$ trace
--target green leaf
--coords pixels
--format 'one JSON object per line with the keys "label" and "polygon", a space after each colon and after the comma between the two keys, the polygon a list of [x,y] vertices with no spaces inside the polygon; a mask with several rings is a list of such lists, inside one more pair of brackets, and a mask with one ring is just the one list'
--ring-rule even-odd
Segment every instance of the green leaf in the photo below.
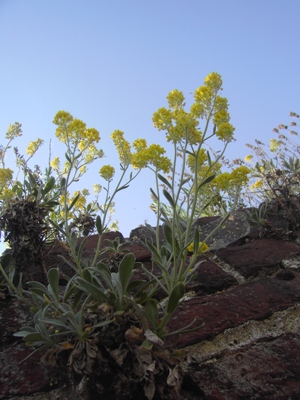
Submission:
{"label": "green leaf", "polygon": [[116,190],[116,192],[118,192],[125,189],[129,187],[129,185],[125,185],[121,187]]}
{"label": "green leaf", "polygon": [[87,293],[92,295],[93,298],[97,300],[102,299],[103,299],[107,302],[109,302],[109,298],[105,295],[104,291],[103,291],[97,287],[93,284],[79,277],[76,280],[80,289],[81,289]]}
{"label": "green leaf", "polygon": [[177,208],[175,206],[175,205],[174,201],[170,194],[167,190],[163,189],[163,193],[166,198],[170,204],[173,209]]}
{"label": "green leaf", "polygon": [[61,189],[65,189],[66,187],[66,178],[62,177],[60,183],[60,185]]}
{"label": "green leaf", "polygon": [[170,245],[172,245],[172,236],[173,238],[172,230],[168,224],[164,223],[163,226],[163,230],[165,238]]}
{"label": "green leaf", "polygon": [[112,320],[106,320],[98,323],[94,325],[92,325],[92,329],[95,329],[96,328],[105,326],[113,322],[114,322],[113,318]]}
{"label": "green leaf", "polygon": [[158,177],[165,185],[171,189],[172,189],[172,187],[169,181],[164,177],[160,174],[158,172]]}
{"label": "green leaf", "polygon": [[151,187],[150,190],[150,191],[153,197],[157,200],[158,200],[158,196],[157,195]]}
{"label": "green leaf", "polygon": [[197,189],[198,190],[203,186],[210,182],[214,179],[216,175],[214,174],[208,177],[200,183],[200,184]]}
{"label": "green leaf", "polygon": [[156,261],[158,261],[160,264],[162,261],[160,255],[158,252],[156,248],[151,242],[146,239],[146,244],[152,255],[152,257],[154,257]]}
{"label": "green leaf", "polygon": [[[175,237],[173,238],[174,235],[171,228],[168,224],[163,224],[163,227],[164,235],[166,239],[170,246],[170,252],[174,254],[175,256],[179,254],[180,250],[180,247],[178,242],[176,238]],[[175,249],[174,247],[175,245]]]}
{"label": "green leaf", "polygon": [[54,177],[50,177],[50,178],[42,191],[42,195],[44,195],[51,191],[53,188],[55,184],[55,179]]}
{"label": "green leaf", "polygon": [[126,293],[129,282],[132,276],[132,272],[134,268],[135,264],[135,258],[133,254],[131,253],[127,253],[122,260],[119,265],[119,275],[121,284],[123,289],[123,293]]}
{"label": "green leaf", "polygon": [[173,289],[170,295],[168,302],[167,308],[167,312],[168,314],[172,314],[178,306],[180,300],[183,296],[185,291],[185,285],[181,282],[180,282],[176,284],[176,285]]}
{"label": "green leaf", "polygon": [[35,281],[31,281],[27,283],[29,287],[29,290],[37,294],[42,297],[43,297],[44,293],[48,298],[49,294],[49,293],[47,289],[44,285],[39,282]]}
{"label": "green leaf", "polygon": [[67,161],[71,164],[72,164],[72,161],[68,154],[69,153],[65,153],[65,157]]}
{"label": "green leaf", "polygon": [[210,168],[212,164],[211,162],[211,159],[209,151],[207,151],[207,158],[209,166]]}
{"label": "green leaf", "polygon": [[85,246],[86,242],[88,238],[88,236],[87,236],[81,241],[80,246],[78,250],[77,256],[80,261],[81,259],[83,250]]}
{"label": "green leaf", "polygon": [[110,270],[104,263],[100,262],[96,265],[96,270],[98,274],[102,277],[105,282],[113,292],[114,289],[112,283],[112,274]]}
{"label": "green leaf", "polygon": [[191,177],[187,177],[189,178],[184,179],[180,182],[179,187],[182,188],[187,182],[191,181]]}
{"label": "green leaf", "polygon": [[151,326],[155,329],[158,327],[159,321],[159,315],[158,311],[157,302],[155,299],[151,298],[148,298],[146,302],[146,310],[147,316],[150,322]]}
{"label": "green leaf", "polygon": [[96,226],[98,234],[101,235],[103,232],[103,228],[101,219],[99,215],[97,215],[96,220]]}
{"label": "green leaf", "polygon": [[65,323],[60,319],[48,318],[44,318],[46,319],[40,319],[40,321],[45,323],[60,327],[67,328],[65,329],[69,329],[68,325]]}
{"label": "green leaf", "polygon": [[70,206],[68,206],[68,211],[70,211],[76,203],[80,196],[80,193],[77,194],[77,195],[73,200]]}
{"label": "green leaf", "polygon": [[58,205],[59,205],[59,202],[52,200],[50,200],[44,203],[41,204],[48,207],[46,208],[53,208]]}
{"label": "green leaf", "polygon": [[144,280],[134,280],[130,282],[127,287],[127,292],[130,292],[138,287],[142,285],[147,281]]}
{"label": "green leaf", "polygon": [[[26,342],[45,342],[45,340],[44,336],[37,332],[33,333],[30,333],[26,335],[23,336],[23,340]],[[17,336],[17,334],[14,335]]]}
{"label": "green leaf", "polygon": [[52,225],[56,228],[55,229],[62,233],[64,235],[65,235],[65,231],[56,223],[52,220],[49,220],[49,221],[51,224]]}
{"label": "green leaf", "polygon": [[7,269],[10,265],[12,261],[13,257],[12,258],[12,253],[8,253],[6,254],[1,257],[0,258],[2,267],[5,269]]}
{"label": "green leaf", "polygon": [[34,175],[31,173],[28,174],[29,181],[32,187],[36,187],[37,185],[36,179]]}
{"label": "green leaf", "polygon": [[49,270],[47,274],[49,284],[56,299],[59,300],[59,296],[58,292],[59,286],[59,272],[57,268],[53,268]]}

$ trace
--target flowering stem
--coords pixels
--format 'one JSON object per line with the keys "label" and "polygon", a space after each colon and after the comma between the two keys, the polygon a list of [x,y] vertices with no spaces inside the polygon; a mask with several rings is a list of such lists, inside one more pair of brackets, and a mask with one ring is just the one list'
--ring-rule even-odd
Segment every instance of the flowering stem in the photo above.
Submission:
{"label": "flowering stem", "polygon": [[[106,196],[103,209],[102,211],[103,213],[103,219],[102,224],[103,228],[101,233],[99,233],[99,237],[98,240],[95,254],[91,267],[95,266],[100,253],[101,246],[102,236],[107,227],[106,219],[107,219],[108,212],[117,192],[121,190],[121,186],[124,177],[128,169],[129,165],[129,164],[124,167],[122,167],[122,173],[116,187],[111,196],[110,196],[109,192],[110,182],[108,182],[108,186],[106,192]],[[140,173],[141,169],[139,169],[139,170],[135,175],[131,176],[130,177],[126,183],[122,185],[124,187],[125,187],[131,183],[137,176]]]}

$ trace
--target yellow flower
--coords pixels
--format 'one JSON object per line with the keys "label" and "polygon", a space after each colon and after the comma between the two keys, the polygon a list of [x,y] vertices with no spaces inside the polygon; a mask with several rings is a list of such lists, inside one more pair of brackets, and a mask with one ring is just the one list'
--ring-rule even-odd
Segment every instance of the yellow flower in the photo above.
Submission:
{"label": "yellow flower", "polygon": [[116,130],[112,133],[111,138],[112,138],[119,155],[122,165],[123,163],[126,167],[130,162],[131,158],[131,150],[129,142],[124,139],[124,134],[121,130]]}
{"label": "yellow flower", "polygon": [[56,157],[50,162],[50,166],[56,171],[58,171],[60,166],[60,160],[58,156]]}
{"label": "yellow flower", "polygon": [[214,123],[217,127],[223,123],[229,122],[230,118],[229,114],[226,110],[222,109],[215,114],[213,118]]}
{"label": "yellow flower", "polygon": [[251,154],[246,156],[245,156],[244,160],[247,162],[251,162],[253,158],[253,155]]}
{"label": "yellow flower", "polygon": [[211,108],[212,103],[214,96],[214,94],[212,88],[205,86],[201,86],[197,88],[194,93],[194,97],[195,101],[200,103],[201,104],[206,108]]}
{"label": "yellow flower", "polygon": [[252,190],[256,190],[262,187],[263,186],[263,182],[260,178],[259,180],[254,183],[255,184],[250,185],[250,189]]}
{"label": "yellow flower", "polygon": [[99,194],[101,192],[102,186],[99,184],[94,184],[93,187],[93,191],[95,194]]}
{"label": "yellow flower", "polygon": [[9,125],[6,135],[6,139],[11,140],[17,137],[23,136],[22,135],[21,124],[20,124],[17,122],[12,125]]}
{"label": "yellow flower", "polygon": [[182,92],[176,89],[174,90],[173,90],[168,94],[167,98],[169,105],[170,108],[178,109],[179,108],[183,106],[184,106],[184,100],[185,100],[184,96]]}
{"label": "yellow flower", "polygon": [[94,128],[86,128],[86,124],[82,121],[78,119],[74,119],[71,114],[64,111],[59,111],[54,118],[53,123],[57,125],[56,133],[55,133],[57,137],[61,142],[71,144],[78,147],[80,151],[84,151],[88,146],[100,140],[100,135],[98,131]]}
{"label": "yellow flower", "polygon": [[203,117],[205,113],[205,109],[203,105],[199,102],[196,102],[192,104],[190,108],[190,114],[195,118],[201,118]]}
{"label": "yellow flower", "polygon": [[81,166],[79,170],[81,175],[82,175],[86,172],[87,168],[86,165],[83,165],[82,168]]}
{"label": "yellow flower", "polygon": [[156,144],[152,144],[147,148],[139,151],[133,154],[131,158],[131,164],[133,168],[140,169],[145,167],[149,164],[153,165],[157,171],[161,170],[165,173],[169,172],[171,168],[171,160],[167,157],[162,155],[167,151],[164,148]]}
{"label": "yellow flower", "polygon": [[84,131],[83,136],[88,142],[93,143],[95,142],[98,143],[100,139],[100,136],[99,131],[94,128],[89,128]]}
{"label": "yellow flower", "polygon": [[281,142],[280,144],[280,141],[274,139],[270,139],[270,150],[271,152],[275,152],[280,146]]}
{"label": "yellow flower", "polygon": [[88,147],[88,143],[87,145],[83,140],[81,140],[78,145],[78,149],[82,152]]}
{"label": "yellow flower", "polygon": [[85,196],[85,197],[90,195],[89,190],[87,189],[83,189],[82,191],[82,195]]}
{"label": "yellow flower", "polygon": [[100,176],[107,181],[111,181],[114,175],[115,171],[114,167],[113,167],[109,165],[103,165],[99,171]]}
{"label": "yellow flower", "polygon": [[2,200],[6,202],[9,202],[15,195],[16,194],[12,190],[8,188],[4,188],[1,192],[0,190],[0,200]]}
{"label": "yellow flower", "polygon": [[217,188],[224,191],[228,190],[229,186],[231,182],[231,174],[228,172],[224,172],[214,178],[213,183]]}
{"label": "yellow flower", "polygon": [[26,154],[32,156],[35,154],[35,153],[43,143],[43,140],[39,138],[35,141],[31,141],[26,149]]}
{"label": "yellow flower", "polygon": [[224,141],[229,142],[233,139],[233,133],[235,129],[230,123],[226,122],[219,124],[217,131],[216,130],[216,135],[219,139]]}
{"label": "yellow flower", "polygon": [[154,126],[155,127],[159,130],[168,130],[172,125],[172,112],[163,107],[164,108],[159,108],[157,112],[154,112],[152,119]]}
{"label": "yellow flower", "polygon": [[137,139],[133,142],[133,146],[137,152],[142,151],[140,150],[145,150],[147,146],[147,143],[145,139]]}
{"label": "yellow flower", "polygon": [[11,180],[13,176],[13,171],[11,169],[7,168],[0,168],[0,186],[7,186],[8,184]]}
{"label": "yellow flower", "polygon": [[239,185],[237,186],[244,185],[248,182],[249,178],[248,179],[248,174],[250,174],[251,170],[245,166],[242,165],[234,169],[230,174],[231,176],[231,180],[234,185]]}
{"label": "yellow flower", "polygon": [[219,91],[222,87],[222,80],[221,75],[215,72],[213,72],[208,75],[207,76],[204,81],[205,85],[206,85],[216,91]]}
{"label": "yellow flower", "polygon": [[58,111],[54,118],[53,123],[56,125],[65,125],[69,123],[73,120],[73,118],[71,114],[67,112],[62,110],[63,111]]}
{"label": "yellow flower", "polygon": [[[203,242],[199,242],[198,250],[198,254],[206,252],[209,250],[209,246],[204,242],[203,244]],[[192,253],[194,253],[194,242],[191,242],[189,246],[187,248],[188,251]]]}
{"label": "yellow flower", "polygon": [[113,221],[110,225],[109,228],[110,231],[118,231],[119,227],[118,229],[118,220]]}

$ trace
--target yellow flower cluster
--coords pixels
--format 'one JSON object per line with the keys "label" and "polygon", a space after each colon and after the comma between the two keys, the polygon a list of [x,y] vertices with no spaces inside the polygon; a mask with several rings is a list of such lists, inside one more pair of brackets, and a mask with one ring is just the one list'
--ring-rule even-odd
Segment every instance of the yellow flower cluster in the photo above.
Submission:
{"label": "yellow flower cluster", "polygon": [[245,156],[244,160],[247,162],[252,162],[253,158],[253,155],[251,154],[246,156]]}
{"label": "yellow flower cluster", "polygon": [[261,188],[263,186],[263,182],[260,178],[259,180],[257,180],[254,184],[250,185],[250,189],[254,191]]}
{"label": "yellow flower cluster", "polygon": [[242,165],[236,168],[230,173],[232,182],[233,182],[235,186],[239,186],[247,184],[249,179],[248,175],[252,172],[251,171],[248,167]]}
{"label": "yellow flower cluster", "polygon": [[152,119],[155,127],[159,130],[166,130],[167,132],[166,137],[167,141],[178,142],[184,139],[188,141],[189,143],[194,144],[201,140],[201,134],[196,128],[199,124],[195,117],[190,113],[188,113],[181,108],[177,108],[172,112],[164,108],[160,108],[157,112],[154,113]]}
{"label": "yellow flower cluster", "polygon": [[222,81],[220,74],[216,73],[217,72],[212,72],[205,78],[204,83],[210,88],[216,92],[217,92],[220,90],[221,90],[223,82]]}
{"label": "yellow flower cluster", "polygon": [[279,140],[274,139],[270,139],[270,151],[272,152],[276,152],[279,147],[280,147],[281,143]]}
{"label": "yellow flower cluster", "polygon": [[154,124],[154,128],[155,126],[160,132],[160,130],[164,130],[168,131],[171,128],[173,115],[171,111],[166,109],[167,108],[161,107],[163,108],[159,108],[157,112],[154,112],[152,120]]}
{"label": "yellow flower cluster", "polygon": [[50,163],[50,166],[54,169],[52,170],[59,171],[60,165],[60,160],[58,156],[54,158]]}
{"label": "yellow flower cluster", "polygon": [[11,200],[15,195],[15,193],[11,189],[6,187],[6,188],[3,189],[0,193],[0,200],[7,202]]}
{"label": "yellow flower cluster", "polygon": [[92,128],[86,128],[86,124],[82,121],[78,119],[74,119],[71,114],[65,111],[59,111],[54,118],[53,123],[58,126],[56,130],[56,135],[59,140],[64,143],[70,143],[74,145],[78,145],[79,150],[83,151],[91,145],[100,141],[100,134],[96,129]]}
{"label": "yellow flower cluster", "polygon": [[103,187],[99,184],[94,184],[93,187],[93,191],[95,194],[99,194],[101,192],[102,188]]}
{"label": "yellow flower cluster", "polygon": [[217,129],[216,134],[217,138],[223,141],[227,142],[231,141],[233,137],[234,127],[229,123],[230,117],[228,111],[228,100],[216,94],[222,89],[222,80],[219,74],[213,72],[205,78],[204,85],[197,88],[194,94],[195,103],[191,105],[190,112],[184,111],[185,101],[183,93],[177,90],[171,91],[167,97],[169,109],[163,108],[158,109],[158,111],[154,113],[152,118],[154,125],[157,129],[166,131],[167,140],[176,143],[184,140],[189,144],[194,145],[201,142],[203,133],[198,128],[200,118],[212,119]]}
{"label": "yellow flower cluster", "polygon": [[[209,250],[209,246],[204,242],[199,242],[198,250],[198,254],[207,252]],[[187,248],[188,251],[192,253],[194,253],[194,242],[191,242],[189,246]]]}
{"label": "yellow flower cluster", "polygon": [[[203,148],[201,148],[198,155],[198,167],[199,169],[204,166],[207,161],[207,153],[205,149]],[[193,173],[194,172],[195,166],[195,158],[193,155],[189,154],[187,160],[187,164]]]}
{"label": "yellow flower cluster", "polygon": [[7,168],[1,168],[0,171],[0,185],[1,187],[5,186],[9,185],[8,184],[11,180],[13,176],[13,171],[11,169]]}
{"label": "yellow flower cluster", "polygon": [[11,140],[15,139],[14,138],[22,136],[21,124],[20,124],[17,122],[12,125],[9,125],[6,135],[6,139]]}
{"label": "yellow flower cluster", "polygon": [[104,165],[104,167],[103,165],[99,171],[100,176],[108,182],[112,180],[115,173],[115,168],[109,165]]}
{"label": "yellow flower cluster", "polygon": [[13,171],[8,168],[1,168],[0,171],[0,200],[7,201],[11,199],[14,195],[13,191],[10,189],[8,187],[13,177]]}
{"label": "yellow flower cluster", "polygon": [[133,146],[136,151],[139,152],[145,150],[147,146],[147,143],[145,139],[139,139],[141,138],[137,139],[133,142]]}
{"label": "yellow flower cluster", "polygon": [[178,109],[182,108],[185,104],[184,103],[185,99],[183,93],[180,91],[176,89],[174,90],[173,90],[168,94],[167,98],[169,105],[169,107],[174,109]]}
{"label": "yellow flower cluster", "polygon": [[32,156],[34,155],[39,148],[43,143],[43,140],[39,138],[35,141],[31,141],[27,147],[26,150],[26,154]]}
{"label": "yellow flower cluster", "polygon": [[127,166],[130,164],[131,156],[131,149],[130,145],[128,141],[124,139],[124,134],[123,132],[119,130],[115,130],[111,135],[111,139],[112,138],[116,148],[118,152],[121,163],[125,166]]}
{"label": "yellow flower cluster", "polygon": [[233,133],[235,129],[232,124],[231,124],[228,122],[224,122],[219,125],[217,131],[216,130],[216,135],[219,139],[224,141],[226,142],[230,142],[233,138]]}
{"label": "yellow flower cluster", "polygon": [[87,148],[86,150],[85,159],[86,162],[90,162],[96,159],[101,158],[105,155],[104,154],[103,150],[99,149],[98,150],[94,144],[90,144]]}
{"label": "yellow flower cluster", "polygon": [[135,169],[139,169],[144,168],[149,164],[153,165],[157,171],[161,170],[165,173],[169,172],[171,167],[171,162],[169,158],[164,155],[166,151],[159,145],[153,144],[148,147],[146,141],[143,139],[138,139],[133,143],[133,147],[137,150],[136,153],[132,154],[131,159],[131,164]]}
{"label": "yellow flower cluster", "polygon": [[249,180],[249,176],[248,175],[250,174],[251,170],[245,166],[239,166],[229,173],[230,172],[226,172],[222,173],[215,177],[213,181],[213,185],[219,189],[225,191],[231,188],[235,187],[239,187],[247,184]]}

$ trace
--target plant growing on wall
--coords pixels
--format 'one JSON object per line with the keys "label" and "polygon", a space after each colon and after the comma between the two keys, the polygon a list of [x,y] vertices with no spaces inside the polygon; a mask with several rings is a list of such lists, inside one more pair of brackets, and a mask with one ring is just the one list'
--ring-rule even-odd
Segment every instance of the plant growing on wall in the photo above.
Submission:
{"label": "plant growing on wall", "polygon": [[[185,112],[184,96],[180,91],[174,90],[168,96],[168,108],[160,108],[153,116],[154,126],[166,133],[166,139],[174,145],[170,159],[161,145],[149,144],[143,139],[137,139],[131,144],[126,140],[122,131],[117,130],[111,135],[120,159],[120,177],[115,181],[115,168],[107,164],[101,166],[99,173],[101,184],[97,183],[94,188],[98,195],[104,194],[103,199],[87,204],[88,190],[84,189],[71,193],[71,186],[82,179],[89,165],[103,157],[103,151],[95,147],[100,139],[99,132],[64,111],[59,111],[53,121],[56,126],[56,136],[66,149],[64,166],[60,168],[60,161],[56,156],[50,163],[44,175],[30,170],[26,161],[20,156],[24,181],[14,180],[12,171],[2,167],[1,217],[9,224],[14,205],[26,192],[25,201],[32,201],[41,211],[39,223],[51,240],[64,240],[70,256],[66,261],[75,273],[64,277],[68,284],[60,286],[61,271],[54,267],[45,272],[45,281],[28,280],[23,288],[21,275],[18,282],[13,278],[16,267],[14,262],[9,267],[9,257],[3,258],[0,268],[10,290],[27,304],[33,312],[32,325],[23,327],[16,335],[23,338],[28,345],[44,350],[43,358],[52,364],[63,365],[67,361],[72,379],[81,395],[93,397],[113,393],[116,398],[125,399],[143,390],[146,398],[178,398],[182,377],[180,361],[186,354],[166,346],[165,340],[168,336],[199,328],[196,321],[175,332],[169,332],[168,325],[184,295],[187,283],[191,280],[198,266],[196,262],[198,254],[209,250],[207,243],[209,237],[202,239],[196,221],[210,201],[208,187],[213,181],[227,145],[233,138],[234,129],[230,122],[227,99],[221,96],[222,82],[219,74],[211,73],[194,93],[195,103]],[[115,269],[111,269],[101,255],[108,250],[120,254],[124,249],[120,243],[112,241],[103,246],[103,235],[109,229],[110,215],[118,193],[127,188],[143,168],[150,168],[155,175],[156,187],[150,190],[156,204],[157,225],[153,232],[156,240],[146,242],[151,251],[153,264],[160,272],[155,274],[136,261],[132,253],[124,251]],[[88,236],[95,228],[98,234],[98,241],[93,259],[83,259],[83,252]],[[204,146],[213,137],[217,138],[222,146],[219,156],[213,159]],[[8,243],[15,226],[3,223],[3,227]],[[30,144],[30,156],[36,152],[41,143]],[[246,171],[241,170],[239,180],[244,183]],[[147,279],[139,279],[137,272],[143,270]],[[159,289],[165,294],[160,301],[156,295]],[[159,227],[162,223],[163,244],[159,235]],[[37,231],[39,240],[44,244],[44,236]],[[227,214],[215,229],[224,224]],[[45,248],[41,245],[41,257]],[[16,134],[7,140],[17,138]],[[86,237],[80,238],[82,232]]]}

